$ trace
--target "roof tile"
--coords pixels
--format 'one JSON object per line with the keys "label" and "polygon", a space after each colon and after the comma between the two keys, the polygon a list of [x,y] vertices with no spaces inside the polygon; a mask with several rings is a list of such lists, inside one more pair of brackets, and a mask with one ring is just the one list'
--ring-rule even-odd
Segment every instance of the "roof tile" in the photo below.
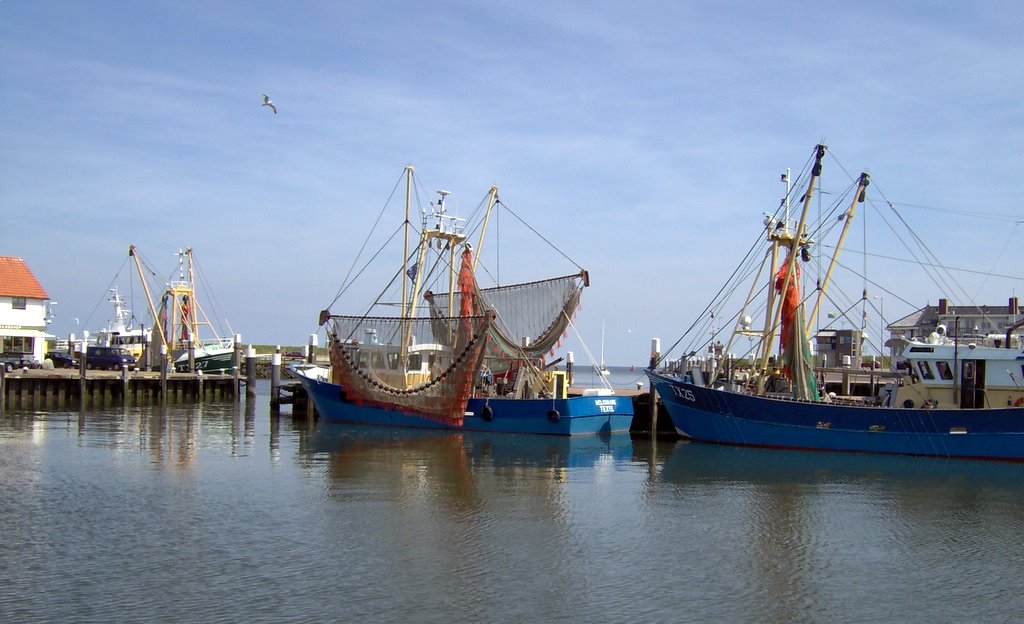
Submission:
{"label": "roof tile", "polygon": [[21,257],[11,256],[0,256],[0,296],[23,297],[37,299],[49,299],[49,296],[35,276]]}

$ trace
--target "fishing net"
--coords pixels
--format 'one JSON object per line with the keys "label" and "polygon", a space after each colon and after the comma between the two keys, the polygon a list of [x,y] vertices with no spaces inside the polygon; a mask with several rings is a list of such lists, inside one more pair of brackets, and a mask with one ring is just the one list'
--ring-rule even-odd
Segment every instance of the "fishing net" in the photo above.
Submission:
{"label": "fishing net", "polygon": [[792,381],[792,390],[795,398],[810,400],[821,400],[813,372],[812,356],[804,327],[803,305],[800,301],[799,281],[800,273],[799,265],[795,264],[795,270],[787,284],[786,277],[789,257],[780,269],[775,278],[775,288],[783,297],[781,316],[780,348],[784,375]]}
{"label": "fishing net", "polygon": [[344,400],[355,404],[397,410],[452,423],[461,422],[486,347],[488,330],[493,321],[493,313],[474,314],[476,285],[471,269],[471,256],[467,249],[463,254],[458,284],[469,294],[461,297],[459,316],[435,316],[428,318],[375,317],[323,315],[321,323],[327,323],[331,342],[332,381],[343,388]]}
{"label": "fishing net", "polygon": [[[570,322],[579,307],[581,293],[586,281],[586,272],[545,280],[476,290],[479,313],[492,312],[497,316],[489,331],[494,347],[503,354],[540,361],[560,343]],[[441,316],[448,308],[449,298],[446,293],[438,294],[427,293],[427,299],[432,315]]]}
{"label": "fishing net", "polygon": [[390,408],[440,420],[461,421],[483,353],[490,319],[487,315],[428,319],[407,319],[388,317],[364,317],[330,316],[332,381],[342,386],[345,400],[361,405]]}

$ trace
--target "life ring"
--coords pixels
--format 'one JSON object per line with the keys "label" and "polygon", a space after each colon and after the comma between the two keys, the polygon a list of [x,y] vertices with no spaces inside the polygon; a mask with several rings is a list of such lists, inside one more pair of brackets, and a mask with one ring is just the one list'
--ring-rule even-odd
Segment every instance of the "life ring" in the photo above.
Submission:
{"label": "life ring", "polygon": [[1020,407],[1024,406],[1024,396],[1021,397],[1020,397],[1014,402],[1013,406],[1016,407]]}
{"label": "life ring", "polygon": [[489,422],[493,420],[494,416],[492,408],[488,405],[484,405],[480,412],[480,416],[483,421]]}
{"label": "life ring", "polygon": [[547,416],[550,422],[555,423],[559,422],[560,418],[560,412],[556,409],[553,408],[548,411]]}

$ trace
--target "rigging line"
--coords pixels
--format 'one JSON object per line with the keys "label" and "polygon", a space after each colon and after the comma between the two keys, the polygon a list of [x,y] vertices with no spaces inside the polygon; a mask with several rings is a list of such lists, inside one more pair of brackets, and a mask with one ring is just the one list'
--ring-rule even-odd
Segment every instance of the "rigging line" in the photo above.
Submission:
{"label": "rigging line", "polygon": [[597,377],[605,388],[611,389],[610,382],[605,378],[606,376],[601,374],[592,353],[591,353],[574,322],[563,312],[563,314],[568,322],[568,326],[572,328],[576,336],[590,363],[591,368],[593,368]]}
{"label": "rigging line", "polygon": [[[993,263],[992,268],[993,270],[1005,252],[1009,244],[1016,232],[1016,230],[1024,221],[1017,221],[1012,229],[1011,229],[1008,237]],[[987,273],[984,279],[980,283],[977,291],[974,296],[974,300],[976,301],[991,272],[991,268],[988,275]]]}
{"label": "rigging line", "polygon": [[518,220],[526,227],[576,267],[582,270],[584,268],[563,252],[524,220],[514,211],[499,199],[495,203],[500,204],[513,216]]}
{"label": "rigging line", "polygon": [[[903,225],[903,226],[927,257],[936,265],[941,268],[936,268],[936,273],[940,273],[944,274],[952,284],[959,288],[962,294],[967,298],[967,293],[959,284],[953,276],[940,261],[938,256],[933,252],[902,215],[888,199],[880,186],[876,184],[876,190],[885,202],[891,211]],[[879,210],[879,214],[891,229],[893,228],[884,217],[884,213]],[[910,251],[902,236],[899,239],[906,249]],[[944,282],[946,288],[955,291],[945,280],[937,280]],[[875,207],[873,201],[871,207]]]}
{"label": "rigging line", "polygon": [[929,206],[900,202],[891,202],[895,205],[917,209],[967,216],[997,221],[1007,221],[1016,223],[1020,223],[1021,215],[1013,215],[962,210]]}
{"label": "rigging line", "polygon": [[[366,248],[373,233],[376,229],[385,211],[390,204],[407,173],[403,167],[402,173],[398,178],[390,194],[378,213],[375,221],[349,268],[348,272],[343,280],[338,292],[326,309],[329,309],[341,296],[350,284],[349,280],[363,252]],[[413,176],[414,184],[416,178]]]}
{"label": "rigging line", "polygon": [[[893,298],[909,306],[913,307],[917,304],[908,301],[898,294],[893,291],[886,288],[880,284],[870,279],[865,278],[868,283]],[[865,277],[860,275],[855,271],[841,262],[842,261],[837,261],[836,266],[843,269],[856,276],[861,277]]]}
{"label": "rigging line", "polygon": [[[204,271],[195,258],[195,252],[192,253],[194,271],[199,276],[199,281],[203,288],[203,295],[202,299],[210,301],[210,307],[216,319],[219,327],[223,330],[224,328],[219,325],[222,319],[229,326],[226,319],[221,311],[213,289],[211,288]],[[215,328],[210,324],[211,328],[218,339],[220,338]],[[207,318],[208,323],[211,321]]]}
{"label": "rigging line", "polygon": [[[1024,277],[988,272],[972,269],[942,265],[933,265],[919,261],[921,260],[902,258],[874,253],[867,253],[872,257],[904,263],[939,268],[939,267],[954,271],[1015,280],[1024,280]],[[856,250],[848,250],[848,253],[855,254],[866,253]],[[823,244],[822,247],[829,248],[834,248],[834,245],[827,245]]]}
{"label": "rigging line", "polygon": [[375,259],[379,256],[402,230],[404,226],[404,222],[398,226],[370,258],[366,262],[362,267],[350,281],[346,278],[347,281],[339,291],[331,302],[325,309],[329,309],[358,279],[373,263]]}
{"label": "rigging line", "polygon": [[82,322],[82,327],[86,328],[91,321],[93,315],[99,307],[104,301],[112,286],[116,283],[122,272],[130,261],[130,256],[125,258],[115,275],[107,286],[100,298],[86,319]]}
{"label": "rigging line", "polygon": [[749,262],[751,257],[760,247],[762,242],[760,233],[757,238],[727,281],[722,286],[709,303],[688,328],[665,352],[655,363],[655,369],[661,362],[666,361],[671,353],[696,326],[718,300],[726,290],[730,288],[742,268]]}
{"label": "rigging line", "polygon": [[[876,191],[892,212],[901,223],[911,239],[915,241],[923,255],[929,259],[930,263],[918,260],[919,265],[936,285],[948,292],[956,292],[958,287],[966,298],[966,292],[961,288],[955,279],[921,239],[899,212],[888,202],[880,186],[876,183]],[[870,200],[868,202],[872,209],[876,211],[882,221],[897,238],[906,251],[915,259],[919,256],[909,245],[905,236],[901,235],[887,217],[885,212],[879,209],[874,201]]]}

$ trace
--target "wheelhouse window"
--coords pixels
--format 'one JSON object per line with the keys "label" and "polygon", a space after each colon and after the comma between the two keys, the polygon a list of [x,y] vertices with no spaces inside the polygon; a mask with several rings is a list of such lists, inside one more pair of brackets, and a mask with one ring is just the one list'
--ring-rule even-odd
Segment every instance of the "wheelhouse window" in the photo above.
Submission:
{"label": "wheelhouse window", "polygon": [[12,309],[17,310],[27,310],[27,299],[24,297],[12,297]]}
{"label": "wheelhouse window", "polygon": [[928,362],[926,361],[918,361],[918,369],[922,379],[929,380],[934,380],[934,375]]}
{"label": "wheelhouse window", "polygon": [[944,380],[949,380],[953,379],[953,375],[952,370],[948,362],[944,361],[936,361],[936,368],[938,372],[940,378]]}

